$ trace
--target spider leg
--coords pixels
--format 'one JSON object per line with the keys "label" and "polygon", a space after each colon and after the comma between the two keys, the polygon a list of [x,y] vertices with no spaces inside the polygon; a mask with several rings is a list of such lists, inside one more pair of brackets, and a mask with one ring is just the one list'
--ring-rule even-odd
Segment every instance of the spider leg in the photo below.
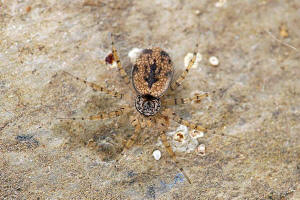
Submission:
{"label": "spider leg", "polygon": [[176,167],[178,168],[190,184],[191,184],[191,181],[188,176],[185,172],[183,168],[179,166],[179,163],[176,158],[175,154],[170,145],[168,141],[167,142],[167,137],[164,131],[162,131],[160,135],[160,137],[168,153],[174,162]]}
{"label": "spider leg", "polygon": [[170,85],[171,90],[174,90],[181,85],[189,71],[194,64],[196,60],[197,55],[196,51],[194,51],[192,59],[190,60],[188,65],[187,67],[176,81],[172,82],[171,87]]}
{"label": "spider leg", "polygon": [[62,118],[58,118],[56,119],[65,120],[70,120],[68,119],[75,120],[100,120],[109,119],[121,116],[122,115],[129,112],[131,109],[129,105],[124,105],[124,106],[116,110],[109,112],[101,112],[96,115],[92,115],[87,117],[76,117]]}
{"label": "spider leg", "polygon": [[108,87],[98,85],[94,83],[86,81],[86,80],[73,75],[66,71],[62,71],[65,73],[75,79],[79,81],[80,81],[93,89],[93,90],[102,92],[116,98],[121,99],[124,97],[124,94],[120,93],[117,91],[110,89],[106,88]]}
{"label": "spider leg", "polygon": [[142,129],[146,127],[149,128],[153,127],[153,124],[154,118],[150,117],[144,118],[146,117],[141,117],[140,120],[141,127]]}
{"label": "spider leg", "polygon": [[[185,120],[177,115],[175,112],[170,111],[170,109],[167,109],[162,112],[162,113],[168,116],[174,121],[180,124],[187,126],[188,128],[203,132],[207,132],[208,130],[208,129],[200,125],[195,124],[186,120]],[[214,132],[210,132],[213,134],[220,136],[225,136],[230,137],[241,140],[240,139],[238,136],[228,135],[223,135],[225,134],[219,135],[221,134],[217,134]]]}
{"label": "spider leg", "polygon": [[176,122],[183,125],[187,126],[189,128],[199,131],[206,132],[207,130],[207,129],[199,125],[197,125],[188,121],[187,121],[180,117],[174,112],[170,111],[170,109],[167,109],[162,112],[162,113],[168,116],[170,116],[171,119]]}
{"label": "spider leg", "polygon": [[175,105],[191,103],[194,101],[194,102],[198,103],[202,102],[200,101],[209,95],[206,93],[204,94],[194,94],[194,96],[189,98],[177,98],[167,99],[163,99],[162,102],[164,105]]}
{"label": "spider leg", "polygon": [[175,164],[175,165],[181,172],[190,184],[191,184],[191,181],[187,175],[184,170],[179,164],[178,159],[177,161],[176,156],[170,145],[170,144],[167,139],[166,132],[165,134],[165,129],[167,129],[167,125],[169,124],[168,119],[168,117],[166,117],[162,115],[162,116],[158,122],[160,123],[160,125],[163,129],[160,133],[160,137],[162,141],[162,142],[166,149],[168,153],[172,159]]}
{"label": "spider leg", "polygon": [[119,161],[121,157],[120,156],[125,154],[123,153],[132,147],[132,146],[135,142],[139,136],[140,133],[142,128],[141,125],[141,124],[138,118],[134,116],[130,116],[130,123],[134,126],[134,130],[135,129],[133,134],[126,142],[123,147],[122,151],[116,160],[116,162],[120,162]]}
{"label": "spider leg", "polygon": [[134,126],[135,130],[134,129],[134,134],[129,138],[124,146],[124,147],[123,152],[124,150],[124,149],[128,149],[134,144],[138,137],[141,131],[141,124],[139,120],[135,117],[131,116],[130,119],[130,123]]}
{"label": "spider leg", "polygon": [[114,47],[114,43],[113,36],[111,33],[111,37],[112,43],[111,42],[112,48],[112,53],[115,61],[116,61],[118,69],[122,79],[124,80],[126,84],[129,84],[130,82],[130,80],[127,74],[121,64],[116,48]]}

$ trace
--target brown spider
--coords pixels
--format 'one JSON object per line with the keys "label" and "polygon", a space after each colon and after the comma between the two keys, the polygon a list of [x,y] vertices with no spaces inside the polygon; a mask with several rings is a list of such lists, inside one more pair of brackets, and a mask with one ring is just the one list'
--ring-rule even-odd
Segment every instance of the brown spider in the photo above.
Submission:
{"label": "brown spider", "polygon": [[[108,119],[120,116],[136,110],[138,114],[130,116],[130,121],[135,129],[134,133],[125,144],[123,150],[128,149],[133,145],[142,129],[147,126],[150,127],[155,124],[159,130],[161,140],[176,166],[183,174],[190,184],[191,182],[181,166],[179,166],[176,156],[167,140],[166,131],[169,126],[169,119],[173,120],[190,128],[199,131],[207,131],[204,127],[189,122],[179,117],[169,109],[161,110],[161,105],[174,105],[190,103],[194,101],[198,103],[208,94],[196,94],[191,98],[183,98],[163,99],[163,96],[169,87],[172,91],[181,85],[186,76],[196,60],[196,53],[194,52],[193,56],[185,70],[177,80],[172,82],[174,71],[173,63],[169,55],[159,47],[157,47],[150,49],[144,49],[140,54],[132,68],[131,79],[128,76],[121,64],[121,63],[112,38],[112,53],[106,57],[105,61],[110,64],[116,62],[119,71],[122,78],[127,85],[129,85],[131,80],[133,87],[137,94],[134,104],[135,108],[129,104],[124,105],[120,109],[110,112],[103,112],[88,117],[64,118],[60,118],[58,119],[87,120],[99,120]],[[123,99],[125,95],[118,92],[80,78],[73,75],[67,72],[66,73],[77,80],[82,82],[97,91],[100,91],[119,99]]]}

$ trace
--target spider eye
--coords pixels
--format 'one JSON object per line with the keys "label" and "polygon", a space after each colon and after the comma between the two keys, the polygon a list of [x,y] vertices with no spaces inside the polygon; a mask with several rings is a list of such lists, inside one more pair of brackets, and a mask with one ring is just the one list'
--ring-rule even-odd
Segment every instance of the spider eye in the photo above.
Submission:
{"label": "spider eye", "polygon": [[135,105],[136,109],[142,114],[145,116],[152,116],[156,114],[160,109],[161,105],[160,99],[149,95],[138,95],[136,98]]}

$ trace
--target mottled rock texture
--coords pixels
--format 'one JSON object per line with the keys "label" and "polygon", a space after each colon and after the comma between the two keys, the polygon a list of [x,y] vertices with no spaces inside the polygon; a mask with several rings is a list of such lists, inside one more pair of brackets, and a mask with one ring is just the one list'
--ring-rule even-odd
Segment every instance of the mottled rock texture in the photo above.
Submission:
{"label": "mottled rock texture", "polygon": [[[0,199],[286,199],[300,199],[300,0],[229,0],[219,8],[216,0],[192,0],[188,1],[166,0],[140,1],[60,0],[0,0]],[[134,146],[120,156],[123,143],[134,131],[126,116],[104,121],[59,121],[57,117],[87,116],[102,111],[111,111],[127,102],[133,103],[135,92],[123,83],[116,68],[110,68],[102,62],[111,50],[109,33],[115,33],[115,43],[126,71],[130,74],[131,66],[127,53],[133,48],[148,48],[159,46],[171,55],[176,70],[175,78],[184,70],[183,61],[185,55],[195,49],[196,43],[203,58],[197,69],[192,69],[182,86],[175,92],[167,93],[174,97],[189,97],[195,92],[207,92],[210,96],[199,104],[176,106],[172,107],[181,117],[201,124],[210,130],[198,142],[207,146],[204,157],[196,153],[178,152],[177,156],[193,183],[188,183],[175,167],[158,137],[158,131],[154,128],[145,130]],[[95,92],[82,83],[66,75],[64,70],[82,78],[131,94],[132,98],[120,101],[99,92]],[[217,67],[210,66],[208,60],[209,56],[216,56],[220,63]],[[151,153],[158,148],[162,153],[162,158],[156,162]],[[174,131],[179,125],[172,122],[169,130]]]}

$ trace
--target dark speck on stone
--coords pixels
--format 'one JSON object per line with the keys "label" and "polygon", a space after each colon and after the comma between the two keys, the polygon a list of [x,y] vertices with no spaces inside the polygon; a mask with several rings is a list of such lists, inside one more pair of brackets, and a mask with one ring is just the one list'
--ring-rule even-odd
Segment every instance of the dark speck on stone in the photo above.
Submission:
{"label": "dark speck on stone", "polygon": [[136,173],[131,170],[129,171],[128,171],[127,175],[129,176],[127,177],[131,177],[130,178],[136,175]]}
{"label": "dark speck on stone", "polygon": [[149,196],[154,199],[155,199],[156,195],[155,194],[155,190],[154,185],[153,187],[152,185],[148,187],[147,192],[147,196]]}
{"label": "dark speck on stone", "polygon": [[26,143],[31,146],[32,145],[33,145],[37,146],[39,143],[36,139],[32,138],[34,137],[30,135],[18,135],[17,137],[16,135],[16,139],[18,142],[22,142]]}
{"label": "dark speck on stone", "polygon": [[174,179],[174,184],[175,184],[179,182],[184,182],[184,178],[182,174],[180,173],[176,175]]}
{"label": "dark speck on stone", "polygon": [[18,135],[17,137],[16,135],[16,140],[21,141],[29,141],[33,139],[33,136],[27,135]]}
{"label": "dark speck on stone", "polygon": [[105,61],[106,63],[111,64],[113,63],[114,59],[114,57],[112,53],[110,53],[107,57],[106,55]]}

